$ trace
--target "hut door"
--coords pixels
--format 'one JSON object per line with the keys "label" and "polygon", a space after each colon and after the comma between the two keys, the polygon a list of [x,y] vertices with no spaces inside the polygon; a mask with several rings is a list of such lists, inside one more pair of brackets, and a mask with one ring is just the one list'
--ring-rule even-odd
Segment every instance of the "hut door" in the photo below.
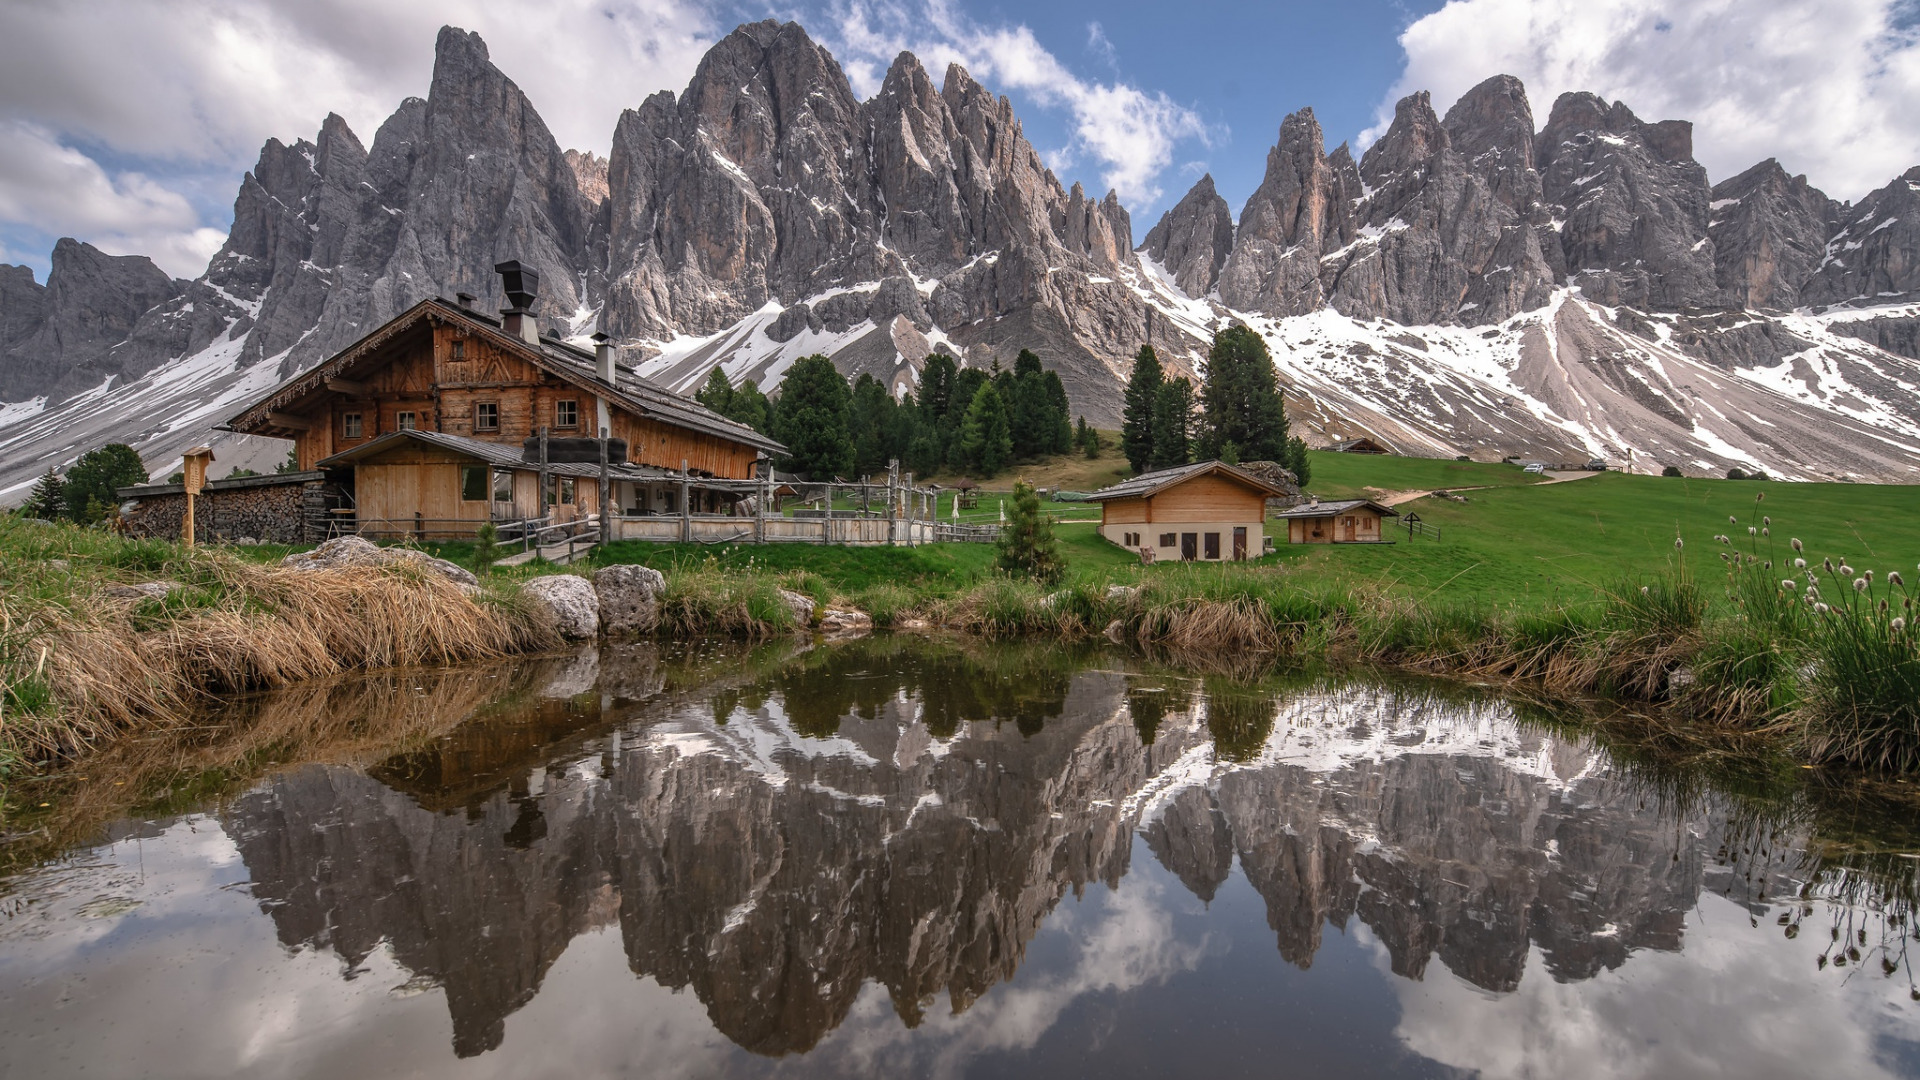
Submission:
{"label": "hut door", "polygon": [[1237,561],[1245,560],[1248,554],[1247,549],[1247,529],[1243,527],[1235,527],[1233,535],[1233,559]]}
{"label": "hut door", "polygon": [[1198,555],[1198,533],[1181,533],[1181,558],[1185,561],[1194,561]]}
{"label": "hut door", "polygon": [[1356,538],[1356,519],[1353,515],[1341,518],[1342,532],[1342,539],[1347,542],[1354,542]]}

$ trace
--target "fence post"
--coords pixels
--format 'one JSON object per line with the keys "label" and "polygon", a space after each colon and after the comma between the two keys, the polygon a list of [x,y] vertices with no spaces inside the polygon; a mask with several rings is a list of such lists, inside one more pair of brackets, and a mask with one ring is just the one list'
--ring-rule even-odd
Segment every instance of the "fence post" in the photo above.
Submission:
{"label": "fence post", "polygon": [[608,428],[602,426],[599,430],[598,449],[599,455],[598,501],[599,523],[599,541],[604,545],[612,540],[612,528],[609,510],[610,490]]}
{"label": "fence post", "polygon": [[689,460],[682,458],[680,482],[681,538],[682,543],[691,542],[691,517],[689,479]]}

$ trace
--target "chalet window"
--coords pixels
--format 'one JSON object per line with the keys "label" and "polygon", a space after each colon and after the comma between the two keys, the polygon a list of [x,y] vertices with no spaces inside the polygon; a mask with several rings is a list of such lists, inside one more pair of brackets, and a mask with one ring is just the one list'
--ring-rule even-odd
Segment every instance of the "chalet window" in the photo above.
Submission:
{"label": "chalet window", "polygon": [[450,358],[456,360],[461,360],[465,358],[464,340],[456,339],[450,343]]}
{"label": "chalet window", "polygon": [[342,414],[343,438],[354,439],[361,438],[363,431],[362,414],[355,412]]}
{"label": "chalet window", "polygon": [[1177,543],[1176,534],[1170,532],[1159,534],[1159,546],[1171,548]]}
{"label": "chalet window", "polygon": [[468,502],[484,502],[488,500],[489,478],[489,469],[484,466],[463,466],[461,470],[462,500]]}
{"label": "chalet window", "polygon": [[555,402],[555,426],[561,428],[573,428],[579,426],[579,408],[577,400],[559,400]]}
{"label": "chalet window", "polygon": [[473,407],[473,431],[478,432],[498,432],[500,425],[499,403],[494,402],[476,402]]}
{"label": "chalet window", "polygon": [[417,414],[412,411],[401,411],[396,414],[395,430],[414,430],[417,426]]}
{"label": "chalet window", "polygon": [[1221,534],[1214,532],[1204,533],[1204,557],[1209,560],[1219,560],[1221,553]]}
{"label": "chalet window", "polygon": [[559,482],[560,492],[560,503],[570,505],[575,502],[575,479],[570,477],[562,477]]}
{"label": "chalet window", "polygon": [[513,471],[505,469],[498,469],[493,472],[493,499],[497,502],[511,502],[513,498]]}

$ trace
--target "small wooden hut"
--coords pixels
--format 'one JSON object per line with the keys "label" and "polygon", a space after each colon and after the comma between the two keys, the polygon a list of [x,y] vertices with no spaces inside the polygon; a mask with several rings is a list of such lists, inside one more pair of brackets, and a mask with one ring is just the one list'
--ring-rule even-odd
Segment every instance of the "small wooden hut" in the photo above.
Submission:
{"label": "small wooden hut", "polygon": [[1288,521],[1288,539],[1290,544],[1383,543],[1382,518],[1400,516],[1395,509],[1371,500],[1359,499],[1324,502],[1312,502],[1277,513],[1274,518]]}
{"label": "small wooden hut", "polygon": [[1285,489],[1241,469],[1214,460],[1147,473],[1089,495],[1088,500],[1102,505],[1101,536],[1142,556],[1144,560],[1222,561],[1258,558],[1265,550],[1264,528],[1267,499],[1286,495]]}

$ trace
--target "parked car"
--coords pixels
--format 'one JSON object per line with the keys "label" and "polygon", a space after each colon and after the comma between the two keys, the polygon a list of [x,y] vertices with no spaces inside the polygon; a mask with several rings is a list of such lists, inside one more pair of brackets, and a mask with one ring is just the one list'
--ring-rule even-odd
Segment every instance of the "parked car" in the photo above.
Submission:
{"label": "parked car", "polygon": [[1524,472],[1530,474],[1544,474],[1546,467],[1543,463],[1531,463],[1525,466]]}
{"label": "parked car", "polygon": [[1588,471],[1602,472],[1608,470],[1609,466],[1605,460],[1596,458],[1588,461],[1585,467]]}

